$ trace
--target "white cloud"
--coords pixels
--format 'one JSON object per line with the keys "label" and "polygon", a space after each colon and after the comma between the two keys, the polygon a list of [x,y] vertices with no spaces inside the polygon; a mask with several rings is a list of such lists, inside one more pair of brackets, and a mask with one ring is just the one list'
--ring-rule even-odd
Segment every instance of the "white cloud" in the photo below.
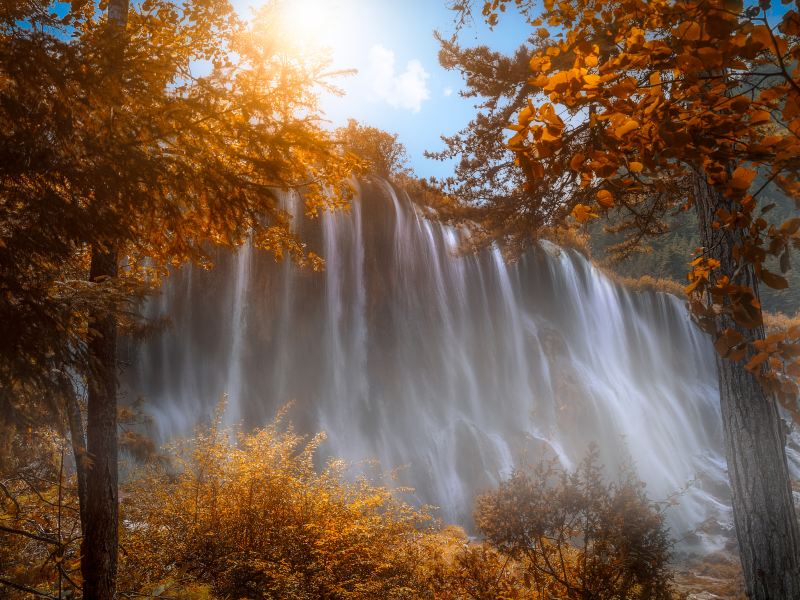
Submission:
{"label": "white cloud", "polygon": [[412,60],[407,63],[405,71],[399,74],[395,70],[395,53],[379,44],[373,46],[369,52],[369,74],[372,84],[372,91],[378,99],[385,101],[393,107],[410,109],[415,112],[419,112],[423,101],[429,99],[430,94],[426,81],[430,76],[418,60]]}
{"label": "white cloud", "polygon": [[449,86],[444,88],[443,93],[444,96],[447,97],[451,96],[453,92],[453,89]]}

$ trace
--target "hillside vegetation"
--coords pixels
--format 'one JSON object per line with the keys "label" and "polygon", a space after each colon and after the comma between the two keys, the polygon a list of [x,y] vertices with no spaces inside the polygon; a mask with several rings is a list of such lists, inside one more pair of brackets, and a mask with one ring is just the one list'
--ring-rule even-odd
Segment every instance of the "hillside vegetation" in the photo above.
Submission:
{"label": "hillside vegetation", "polygon": [[[644,277],[652,277],[656,279],[669,279],[686,286],[690,252],[702,247],[693,214],[682,211],[665,217],[665,233],[648,239],[647,244],[635,248],[629,253],[618,253],[617,246],[623,242],[623,236],[608,230],[602,223],[594,223],[590,228],[589,244],[594,260],[626,278],[638,279]],[[790,284],[787,289],[777,290],[767,286],[760,287],[760,296],[765,312],[790,316],[800,311],[800,269],[793,265],[784,275]],[[781,222],[793,217],[797,213],[793,202],[774,188],[768,187],[760,205],[764,206],[775,205],[768,211],[773,220]]]}

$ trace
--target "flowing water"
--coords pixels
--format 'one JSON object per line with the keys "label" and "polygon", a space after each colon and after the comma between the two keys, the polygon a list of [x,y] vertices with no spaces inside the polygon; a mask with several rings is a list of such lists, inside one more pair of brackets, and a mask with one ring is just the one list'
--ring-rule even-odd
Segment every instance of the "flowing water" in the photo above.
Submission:
{"label": "flowing water", "polygon": [[[147,307],[151,316],[171,316],[173,326],[133,350],[126,378],[130,393],[145,396],[161,439],[190,432],[195,423],[209,416],[223,393],[230,395],[225,419],[255,427],[270,421],[281,406],[293,400],[289,415],[297,428],[308,433],[324,430],[328,437],[322,451],[360,465],[375,458],[386,472],[396,469],[397,483],[414,487],[416,500],[437,505],[444,521],[469,524],[474,494],[494,485],[515,466],[555,455],[568,467],[581,459],[591,441],[598,443],[602,460],[613,473],[615,466],[632,462],[652,499],[663,499],[684,489],[668,518],[677,535],[709,519],[726,524],[729,520],[713,349],[689,319],[681,300],[665,294],[630,292],[609,280],[576,252],[545,244],[508,265],[496,250],[459,258],[457,232],[425,219],[409,198],[382,181],[365,184],[351,211],[299,224],[302,233],[328,261],[324,273],[307,272],[246,246],[235,256],[219,255],[215,270],[184,269],[172,275],[164,293]],[[713,535],[701,539],[713,545]]]}

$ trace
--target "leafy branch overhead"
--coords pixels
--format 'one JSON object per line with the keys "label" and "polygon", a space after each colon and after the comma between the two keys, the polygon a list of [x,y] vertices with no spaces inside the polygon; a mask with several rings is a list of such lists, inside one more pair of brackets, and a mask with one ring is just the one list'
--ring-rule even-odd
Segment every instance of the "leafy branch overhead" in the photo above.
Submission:
{"label": "leafy branch overhead", "polygon": [[[768,1],[752,7],[736,1],[641,1],[637,0],[560,2],[546,0],[540,14],[527,2],[512,3],[530,20],[538,38],[530,53],[527,104],[519,109],[508,126],[515,133],[506,141],[525,177],[526,201],[514,210],[543,224],[570,216],[580,223],[607,216],[619,230],[650,235],[662,233],[664,216],[698,206],[692,178],[701,178],[719,195],[711,227],[732,242],[735,272],[722,272],[712,247],[701,248],[691,266],[686,289],[693,314],[701,326],[715,335],[717,350],[731,360],[747,360],[747,367],[759,376],[766,387],[788,400],[796,396],[800,361],[799,331],[791,330],[761,343],[761,307],[756,288],[745,275],[752,268],[756,281],[775,289],[786,289],[791,250],[800,246],[800,217],[771,223],[769,211],[774,205],[761,202],[764,190],[773,185],[800,204],[800,17],[795,7],[778,17]],[[487,231],[502,231],[505,214],[489,206],[476,208]],[[512,2],[500,0],[484,3],[483,14],[490,19]],[[718,315],[729,315],[738,328],[718,329]]]}
{"label": "leafy branch overhead", "polygon": [[[86,372],[87,310],[94,307],[123,319],[135,313],[135,300],[158,283],[170,267],[191,261],[210,266],[210,246],[236,247],[250,237],[256,247],[319,269],[323,264],[298,235],[281,191],[301,191],[306,213],[346,206],[351,194],[348,179],[354,165],[325,128],[317,103],[319,91],[330,88],[329,64],[326,56],[299,52],[277,17],[286,3],[268,2],[248,21],[239,18],[229,2],[222,0],[176,3],[165,0],[149,0],[130,7],[118,74],[119,85],[108,85],[109,37],[106,33],[105,3],[74,1],[62,18],[56,18],[52,2],[13,3],[0,13],[0,243],[0,284],[5,300],[0,306],[0,320],[7,325],[1,344],[0,385],[5,410],[25,394],[52,396],[53,373]],[[117,277],[86,281],[92,248],[118,247],[122,266]]]}

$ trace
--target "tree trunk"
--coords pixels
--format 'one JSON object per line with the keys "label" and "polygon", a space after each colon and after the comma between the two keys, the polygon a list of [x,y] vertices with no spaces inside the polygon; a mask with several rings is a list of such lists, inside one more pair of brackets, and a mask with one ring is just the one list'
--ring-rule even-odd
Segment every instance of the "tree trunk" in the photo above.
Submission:
{"label": "tree trunk", "polygon": [[87,457],[85,433],[80,407],[71,382],[67,382],[65,387],[66,401],[66,408],[70,432],[70,437],[75,464],[79,504],[79,512],[82,532],[87,520],[86,510],[87,506]]}
{"label": "tree trunk", "polygon": [[[82,511],[83,533],[81,552],[81,566],[84,600],[113,600],[116,595],[117,557],[118,549],[118,454],[117,409],[117,328],[115,311],[110,306],[92,312],[89,317],[89,326],[93,333],[89,343],[89,353],[92,365],[88,386],[86,449],[90,464],[86,474],[86,508]],[[110,0],[108,6],[108,41],[107,72],[108,84],[114,88],[116,100],[121,101],[120,69],[124,56],[129,0]],[[118,272],[118,250],[114,240],[107,249],[93,247],[89,280],[94,281],[117,277]],[[112,196],[115,190],[102,190]]]}
{"label": "tree trunk", "polygon": [[[794,506],[785,450],[785,425],[779,413],[776,398],[771,394],[765,394],[757,378],[743,367],[748,358],[735,362],[717,355],[721,408],[734,520],[748,597],[759,600],[800,598],[800,532]],[[738,267],[732,253],[737,240],[735,232],[712,228],[718,208],[730,208],[730,201],[698,176],[693,181],[702,243],[709,256],[720,261],[720,273],[732,276]],[[736,282],[750,287],[758,294],[758,284],[751,267],[745,267],[736,275]],[[717,318],[718,332],[732,327],[748,337],[754,333],[739,326],[727,314]],[[764,338],[763,326],[756,332],[758,337]]]}
{"label": "tree trunk", "polygon": [[[118,479],[116,346],[117,334],[116,317],[112,310],[102,310],[91,313],[89,325],[93,333],[89,343],[89,353],[94,365],[88,383],[87,426],[87,452],[90,464],[86,474],[86,503],[81,554],[84,600],[112,600],[115,596],[118,536]],[[90,277],[92,281],[117,275],[117,251],[106,252],[95,249],[92,254]]]}

